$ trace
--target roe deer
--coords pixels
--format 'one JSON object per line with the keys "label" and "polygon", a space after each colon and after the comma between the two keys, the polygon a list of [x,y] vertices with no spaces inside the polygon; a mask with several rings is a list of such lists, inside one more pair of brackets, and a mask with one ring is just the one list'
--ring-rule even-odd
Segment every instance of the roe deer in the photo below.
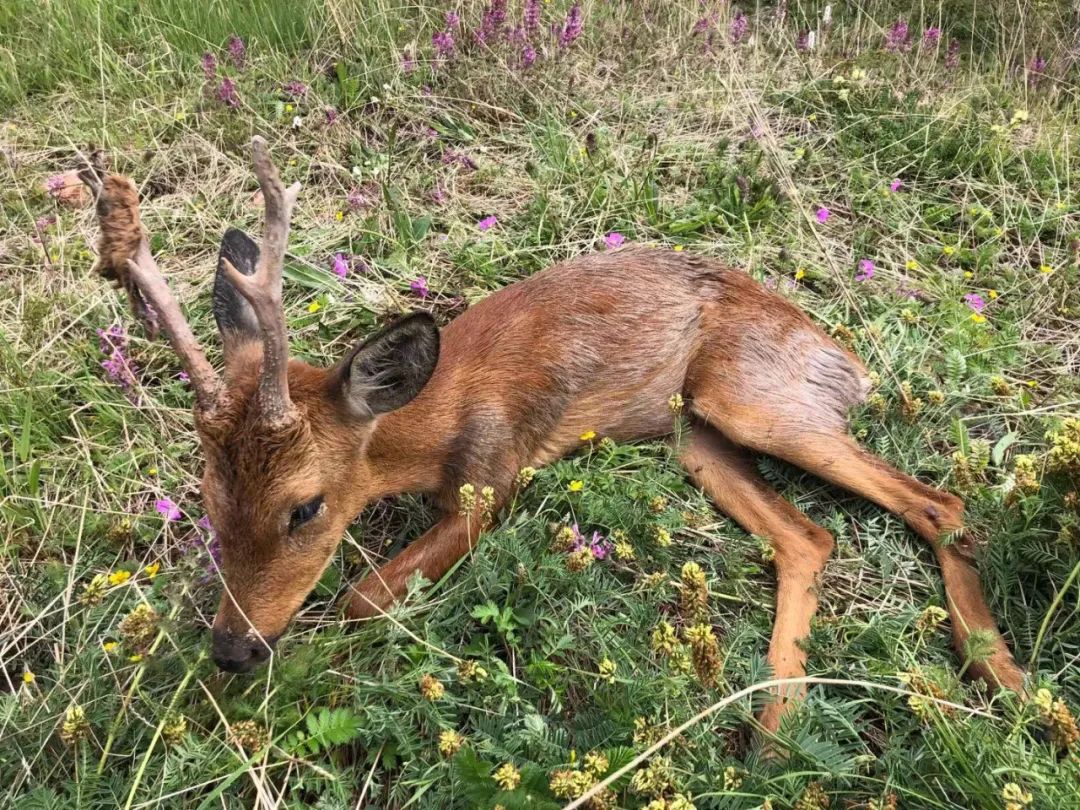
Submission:
{"label": "roe deer", "polygon": [[[350,590],[348,616],[377,617],[401,594],[415,571],[435,582],[478,541],[479,527],[458,513],[458,491],[466,481],[493,487],[497,508],[511,497],[520,468],[545,464],[577,449],[586,430],[623,442],[672,432],[669,398],[683,395],[693,427],[680,459],[693,480],[746,531],[769,538],[774,548],[779,592],[768,659],[777,678],[803,676],[806,654],[799,648],[817,607],[816,582],[834,546],[833,537],[773,491],[755,470],[754,452],[781,458],[899,514],[933,548],[944,579],[957,649],[976,630],[992,640],[992,654],[971,668],[989,683],[1022,692],[1024,676],[999,633],[983,596],[957,497],[922,484],[859,447],[846,433],[846,411],[866,395],[867,375],[859,359],[832,341],[805,313],[742,273],[710,259],[666,250],[628,247],[565,262],[493,293],[439,331],[428,314],[414,313],[373,334],[328,370],[289,359],[282,302],[282,270],[292,210],[300,185],[284,188],[262,138],[253,140],[254,166],[266,205],[262,248],[236,228],[226,232],[221,245],[212,305],[225,349],[222,380],[200,350],[152,257],[139,219],[137,191],[129,179],[86,170],[83,178],[96,193],[102,228],[99,270],[126,287],[137,313],[146,316],[148,303],[189,374],[196,394],[195,421],[205,458],[201,494],[221,543],[225,591],[213,627],[213,658],[222,669],[241,673],[264,661],[335,552],[349,522],[374,500],[402,492],[432,493],[445,515],[428,532]],[[759,719],[771,731],[804,688],[781,690]]]}

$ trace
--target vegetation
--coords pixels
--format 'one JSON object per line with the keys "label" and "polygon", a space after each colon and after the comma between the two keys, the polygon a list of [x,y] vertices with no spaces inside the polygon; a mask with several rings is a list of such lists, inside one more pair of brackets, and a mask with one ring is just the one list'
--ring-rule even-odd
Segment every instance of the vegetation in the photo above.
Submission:
{"label": "vegetation", "polygon": [[[1070,174],[1079,161],[1076,26],[1063,2],[1019,8],[951,1],[901,13],[891,3],[746,6],[689,2],[350,3],[8,0],[0,10],[1,177],[0,238],[0,804],[15,807],[560,807],[620,773],[587,801],[590,808],[1060,808],[1074,805],[1080,782],[1077,732],[1080,568],[1080,197]],[[966,497],[988,598],[1032,685],[1029,703],[961,679],[979,644],[960,661],[950,648],[941,581],[930,553],[896,518],[770,458],[759,463],[768,480],[838,538],[808,646],[810,675],[824,679],[768,748],[753,734],[776,595],[767,544],[724,519],[683,477],[666,443],[619,445],[596,435],[585,452],[541,470],[470,557],[440,583],[419,583],[388,620],[344,624],[333,608],[345,582],[425,529],[433,514],[414,496],[370,507],[266,668],[246,677],[218,673],[207,658],[208,628],[219,595],[212,530],[202,516],[190,391],[168,346],[133,327],[124,299],[90,272],[97,229],[89,203],[65,177],[96,147],[139,184],[153,248],[205,346],[219,353],[208,298],[218,239],[229,224],[254,229],[260,219],[247,142],[265,134],[288,181],[303,183],[286,271],[286,311],[296,356],[329,364],[379,322],[419,306],[446,320],[486,295],[555,261],[633,240],[722,257],[797,302],[873,368],[876,386],[853,426],[862,441],[902,469]]]}

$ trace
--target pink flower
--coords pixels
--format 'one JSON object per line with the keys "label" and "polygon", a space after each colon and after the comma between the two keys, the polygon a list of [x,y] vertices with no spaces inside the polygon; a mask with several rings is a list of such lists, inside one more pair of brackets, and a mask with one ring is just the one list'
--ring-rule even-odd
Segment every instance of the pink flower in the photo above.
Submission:
{"label": "pink flower", "polygon": [[981,314],[985,306],[985,301],[978,293],[968,293],[963,296],[963,299],[968,306],[976,313]]}
{"label": "pink flower", "polygon": [[334,274],[343,279],[347,276],[349,267],[348,268],[348,263],[343,254],[337,253],[333,258],[331,270]]}
{"label": "pink flower", "polygon": [[876,269],[874,264],[871,260],[863,258],[859,261],[858,265],[859,269],[855,276],[855,280],[862,282],[870,280],[874,275]]}
{"label": "pink flower", "polygon": [[220,85],[218,91],[218,97],[222,104],[232,109],[237,109],[240,105],[240,99],[237,90],[237,86],[235,81],[228,77],[224,77]]}
{"label": "pink flower", "polygon": [[337,120],[338,116],[338,111],[333,106],[325,106],[324,109],[325,120],[326,126],[333,126]]}
{"label": "pink flower", "polygon": [[829,209],[825,207],[820,207],[816,212],[816,217],[819,223],[825,223],[828,219],[830,215]]}
{"label": "pink flower", "polygon": [[416,295],[422,299],[426,299],[431,294],[427,284],[427,280],[425,276],[418,276],[415,280],[410,283],[410,288]]}
{"label": "pink flower", "polygon": [[491,215],[480,220],[477,227],[482,231],[487,231],[494,227],[498,224],[497,218],[493,215]]}
{"label": "pink flower", "polygon": [[49,177],[45,187],[48,194],[53,197],[58,197],[65,187],[67,182],[65,176],[61,174]]}
{"label": "pink flower", "polygon": [[605,237],[605,244],[607,247],[612,249],[620,247],[625,242],[625,238],[620,232],[610,232]]}
{"label": "pink flower", "polygon": [[156,511],[163,515],[167,521],[177,521],[181,519],[183,515],[176,503],[167,497],[156,501],[155,506]]}
{"label": "pink flower", "polygon": [[191,380],[189,375],[186,371],[181,371],[176,377],[182,382],[187,383]]}
{"label": "pink flower", "polygon": [[243,69],[246,56],[246,46],[242,39],[238,36],[234,34],[229,37],[227,47],[229,58],[233,65],[238,69]]}
{"label": "pink flower", "polygon": [[894,179],[891,183],[889,187],[891,192],[897,192],[900,188],[903,182],[899,179]]}

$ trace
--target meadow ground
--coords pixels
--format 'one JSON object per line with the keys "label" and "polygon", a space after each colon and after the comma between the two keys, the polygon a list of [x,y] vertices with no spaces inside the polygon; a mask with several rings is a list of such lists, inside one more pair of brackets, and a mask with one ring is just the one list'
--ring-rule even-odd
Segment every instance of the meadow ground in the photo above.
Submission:
{"label": "meadow ground", "polygon": [[[47,3],[12,0],[0,8],[0,179],[0,493],[0,805],[12,807],[559,807],[625,768],[588,806],[640,808],[1075,808],[1080,775],[1074,708],[1080,705],[1080,462],[1079,197],[1069,178],[1078,158],[1077,22],[1062,4],[925,4],[903,17],[888,3],[744,7],[692,2],[493,4],[254,2],[227,7],[176,0]],[[333,612],[344,582],[425,529],[433,517],[422,499],[405,497],[367,509],[267,668],[247,677],[219,674],[207,659],[208,629],[220,588],[200,501],[190,391],[168,346],[135,327],[121,297],[91,273],[97,228],[90,208],[59,180],[94,145],[139,184],[154,251],[212,359],[220,356],[208,296],[217,244],[227,225],[259,228],[247,142],[265,134],[287,179],[303,182],[286,271],[286,311],[295,355],[328,364],[379,322],[419,306],[445,320],[490,292],[562,258],[608,249],[619,237],[718,256],[788,296],[863,358],[877,377],[852,430],[902,470],[965,495],[987,596],[1037,695],[1027,706],[960,677],[984,651],[976,639],[960,658],[951,650],[941,582],[930,552],[896,518],[776,461],[761,459],[764,477],[838,538],[820,586],[822,606],[807,643],[810,674],[841,682],[816,686],[765,757],[752,731],[776,595],[767,545],[724,519],[683,478],[666,444],[616,445],[598,435],[583,453],[542,470],[465,563],[439,583],[418,585],[390,619],[349,626]],[[602,558],[560,550],[560,528],[574,524],[614,546]],[[708,593],[706,617],[694,631],[680,614],[696,575],[700,565]]]}

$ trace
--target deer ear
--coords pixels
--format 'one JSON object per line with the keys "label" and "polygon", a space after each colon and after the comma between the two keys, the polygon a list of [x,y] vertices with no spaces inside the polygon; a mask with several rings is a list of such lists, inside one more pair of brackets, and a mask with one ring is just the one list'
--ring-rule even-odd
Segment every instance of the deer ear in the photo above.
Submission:
{"label": "deer ear", "polygon": [[433,373],[439,355],[439,333],[435,322],[427,312],[416,312],[391,324],[363,342],[340,366],[340,390],[349,410],[356,415],[369,418],[402,407],[418,395]]}
{"label": "deer ear", "polygon": [[260,333],[257,320],[250,305],[232,284],[223,268],[223,259],[227,260],[243,274],[254,275],[259,258],[259,247],[245,232],[232,227],[225,232],[220,245],[219,256],[213,292],[213,313],[227,350],[230,345],[260,339]]}

